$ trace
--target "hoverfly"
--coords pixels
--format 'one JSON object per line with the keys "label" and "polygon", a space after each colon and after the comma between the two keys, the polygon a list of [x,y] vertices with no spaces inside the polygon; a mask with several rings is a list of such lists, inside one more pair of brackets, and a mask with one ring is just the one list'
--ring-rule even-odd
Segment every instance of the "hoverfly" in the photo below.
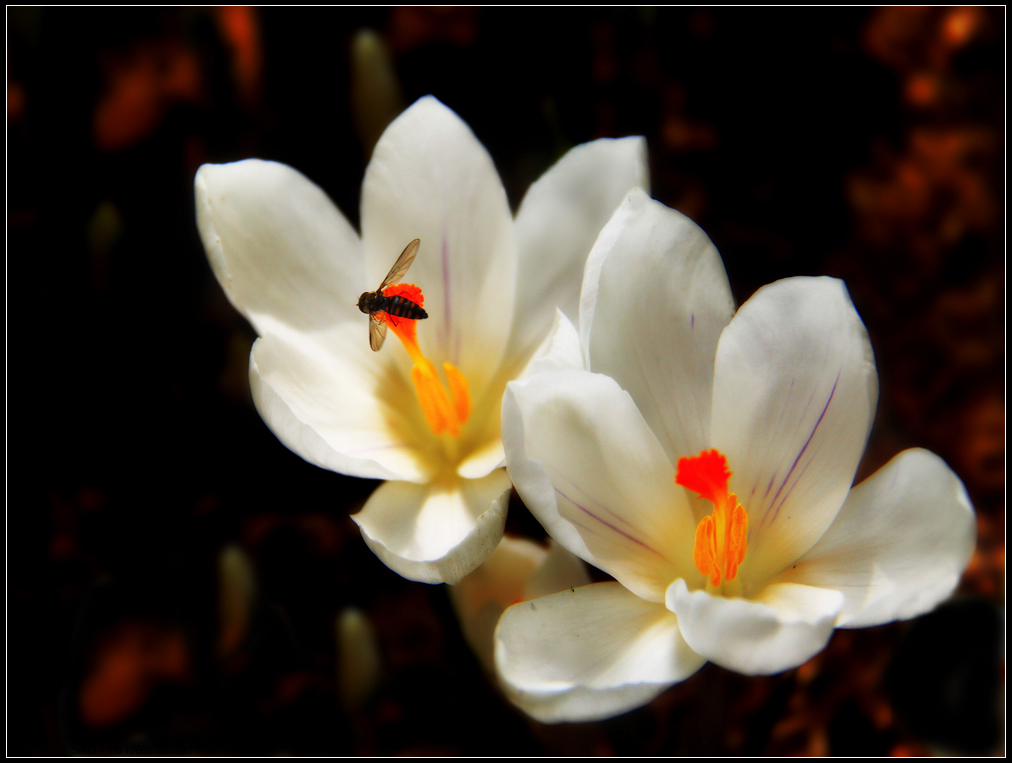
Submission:
{"label": "hoverfly", "polygon": [[412,263],[419,249],[420,239],[415,239],[409,243],[397,259],[376,291],[363,293],[358,300],[358,306],[361,312],[369,314],[369,340],[371,349],[376,352],[380,349],[385,339],[387,327],[385,321],[378,317],[378,313],[383,312],[396,317],[410,319],[423,319],[428,317],[427,312],[418,304],[402,296],[387,297],[382,293],[389,285],[400,281]]}

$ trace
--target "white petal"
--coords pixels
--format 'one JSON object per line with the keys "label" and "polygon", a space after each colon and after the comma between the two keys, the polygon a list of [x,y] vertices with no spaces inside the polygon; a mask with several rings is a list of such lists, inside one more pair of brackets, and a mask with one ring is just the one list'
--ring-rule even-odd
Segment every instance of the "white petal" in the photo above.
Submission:
{"label": "white petal", "polygon": [[493,634],[503,611],[513,604],[590,583],[589,577],[582,562],[557,544],[552,544],[550,551],[532,541],[504,536],[495,551],[475,570],[457,584],[449,588],[449,594],[464,635],[485,669],[494,674],[494,649]]}
{"label": "white petal", "polygon": [[[457,475],[467,479],[477,479],[486,475],[495,469],[505,467],[505,455],[501,440],[496,425],[496,436],[487,440],[473,451],[462,461],[457,469]],[[499,414],[495,414],[497,419]]]}
{"label": "white petal", "polygon": [[843,604],[843,596],[837,591],[789,583],[780,583],[768,586],[753,600],[710,595],[704,590],[689,591],[684,580],[676,580],[667,591],[667,608],[676,613],[682,634],[691,648],[718,665],[746,675],[762,675],[776,673],[800,665],[824,648],[833,630],[835,619]]}
{"label": "white petal", "polygon": [[541,345],[535,352],[523,373],[517,378],[522,378],[539,373],[572,369],[583,370],[585,366],[579,334],[574,326],[561,310],[556,310],[555,320],[551,330]]}
{"label": "white petal", "polygon": [[355,317],[357,300],[365,285],[365,273],[359,236],[323,191],[298,172],[280,163],[250,159],[229,164],[201,166],[195,177],[196,211],[199,231],[214,273],[233,305],[249,319],[259,334],[272,333],[283,335],[290,329],[309,333]]}
{"label": "white petal", "polygon": [[494,602],[499,608],[500,613],[514,603],[531,598],[524,595],[528,582],[548,556],[548,549],[528,539],[503,536],[497,547],[479,567],[450,589],[452,600],[460,603],[473,612],[486,602]]}
{"label": "white petal", "polygon": [[494,551],[502,536],[509,500],[510,484],[505,470],[498,470],[479,480],[454,479],[445,484],[433,483],[425,485],[403,482],[386,482],[375,491],[362,510],[351,518],[359,525],[366,543],[388,567],[404,577],[421,582],[455,584],[475,569]]}
{"label": "white petal", "polygon": [[527,582],[548,554],[546,549],[526,539],[515,539],[504,536],[495,550],[480,566],[447,590],[465,638],[486,671],[494,674],[494,631],[502,612],[514,603],[525,599],[524,592]]}
{"label": "white petal", "polygon": [[692,651],[681,637],[677,618],[661,605],[643,601],[616,583],[597,583],[516,605],[504,612],[496,632],[496,665],[500,680],[509,699],[537,720],[547,723],[597,720],[629,711],[650,701],[673,683],[684,680],[701,667],[706,660]]}
{"label": "white petal", "polygon": [[777,579],[834,589],[846,596],[844,608],[837,620],[837,626],[864,627],[916,616],[931,610],[952,592],[969,560],[975,544],[976,530],[973,510],[961,481],[938,456],[921,448],[904,451],[851,491],[838,516],[822,538],[793,566]]}
{"label": "white petal", "polygon": [[415,238],[422,240],[419,252],[404,280],[421,286],[429,318],[418,324],[419,345],[438,368],[446,360],[459,368],[468,379],[473,394],[481,393],[498,367],[512,326],[516,280],[516,252],[513,225],[505,193],[490,157],[464,122],[431,95],[416,102],[389,126],[377,144],[366,172],[362,194],[362,226],[367,278],[376,289],[404,247]]}
{"label": "white petal", "polygon": [[608,377],[581,371],[564,371],[536,375],[508,385],[503,406],[503,437],[511,479],[528,507],[556,540],[577,555],[611,574],[633,592],[651,601],[663,601],[664,591],[672,579],[689,575],[702,580],[691,561],[695,524],[683,491],[674,484],[674,475],[668,460],[627,393]]}
{"label": "white petal", "polygon": [[[484,397],[475,407],[474,419],[485,411],[485,431],[482,437],[484,444],[476,447],[471,454],[464,459],[456,471],[461,477],[477,478],[505,465],[505,455],[501,437],[500,417],[502,390],[509,379],[506,373],[507,369],[500,369],[498,380],[488,387]],[[557,310],[555,326],[526,368],[520,373],[520,378],[536,373],[567,368],[583,368],[581,351],[577,331],[563,314]],[[486,406],[495,406],[494,410],[487,410]],[[508,370],[515,372],[517,368],[513,367]]]}
{"label": "white petal", "polygon": [[740,569],[747,595],[791,564],[818,540],[836,515],[849,490],[873,420],[877,398],[877,373],[867,333],[842,282],[832,278],[798,278],[785,279],[760,289],[740,310],[721,336],[715,363],[711,444],[725,454],[732,473],[731,488],[749,513],[749,535],[745,561]]}
{"label": "white petal", "polygon": [[442,457],[434,437],[429,438],[413,389],[394,366],[385,362],[369,349],[363,325],[347,324],[327,334],[328,348],[322,348],[311,339],[291,331],[287,340],[268,334],[256,341],[250,356],[250,380],[254,401],[260,414],[272,431],[287,447],[311,463],[352,476],[425,482],[438,467]]}
{"label": "white petal", "polygon": [[511,345],[520,358],[528,356],[549,329],[555,306],[576,323],[584,264],[598,234],[628,192],[635,187],[649,189],[646,143],[642,137],[619,139],[602,139],[573,148],[529,188],[517,212],[516,223],[519,258],[517,309],[518,321]]}
{"label": "white petal", "polygon": [[674,466],[680,457],[697,453],[708,444],[714,359],[720,334],[734,314],[733,299],[719,253],[703,231],[687,217],[653,200],[638,189],[632,192],[607,225],[590,254],[581,302],[580,329],[588,365],[592,371],[609,375],[630,393]]}
{"label": "white petal", "polygon": [[584,563],[560,544],[551,539],[548,552],[526,584],[522,600],[531,600],[559,592],[567,588],[578,587],[590,584],[591,580]]}

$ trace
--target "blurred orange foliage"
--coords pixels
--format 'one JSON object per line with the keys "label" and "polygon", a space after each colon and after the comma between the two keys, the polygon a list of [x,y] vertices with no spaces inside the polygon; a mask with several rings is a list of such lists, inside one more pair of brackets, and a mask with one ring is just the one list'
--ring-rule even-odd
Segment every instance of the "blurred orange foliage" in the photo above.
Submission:
{"label": "blurred orange foliage", "polygon": [[260,100],[263,63],[260,22],[256,8],[242,6],[224,6],[215,9],[215,16],[220,34],[232,55],[232,72],[240,99],[248,106],[253,106]]}
{"label": "blurred orange foliage", "polygon": [[139,43],[125,53],[107,53],[104,60],[105,92],[96,104],[93,116],[93,134],[96,147],[103,151],[119,151],[131,147],[151,132],[159,123],[168,107],[176,101],[195,102],[201,97],[203,90],[202,76],[195,54],[177,40],[148,43]]}
{"label": "blurred orange foliage", "polygon": [[133,622],[120,625],[99,644],[91,669],[81,686],[78,698],[80,717],[85,724],[95,727],[108,727],[121,722],[140,709],[156,685],[161,681],[184,682],[190,675],[190,658],[187,643],[182,633],[174,630],[164,630],[150,624]]}
{"label": "blurred orange foliage", "polygon": [[441,42],[445,42],[462,47],[469,47],[475,44],[478,35],[477,22],[478,9],[466,7],[424,7],[402,6],[394,9],[391,13],[386,37],[393,52],[398,55],[425,45]]}

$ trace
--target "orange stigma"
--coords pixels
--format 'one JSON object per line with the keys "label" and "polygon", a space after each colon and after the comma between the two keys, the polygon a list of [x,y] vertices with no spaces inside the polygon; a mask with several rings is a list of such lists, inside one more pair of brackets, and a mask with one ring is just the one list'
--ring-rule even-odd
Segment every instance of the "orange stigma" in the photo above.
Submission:
{"label": "orange stigma", "polygon": [[695,492],[715,505],[711,515],[703,518],[697,526],[693,556],[697,569],[709,578],[712,586],[720,586],[722,578],[730,582],[736,577],[739,566],[745,557],[747,541],[748,516],[735,494],[728,494],[728,480],[731,475],[725,456],[715,449],[701,451],[698,456],[679,458],[675,483]]}
{"label": "orange stigma", "polygon": [[[469,418],[471,410],[471,398],[467,380],[461,371],[448,362],[444,362],[443,368],[447,383],[445,388],[433,363],[424,356],[417,342],[417,320],[393,316],[386,313],[381,313],[383,320],[401,341],[413,362],[411,374],[420,406],[431,430],[436,434],[448,433],[456,437]],[[395,284],[383,291],[385,297],[401,296],[423,306],[425,300],[420,288],[412,284]]]}

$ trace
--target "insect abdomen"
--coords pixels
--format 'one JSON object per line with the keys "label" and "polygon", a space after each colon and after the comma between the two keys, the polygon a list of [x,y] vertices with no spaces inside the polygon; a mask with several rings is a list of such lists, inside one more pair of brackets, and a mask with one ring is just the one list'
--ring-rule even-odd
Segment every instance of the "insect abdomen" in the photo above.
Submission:
{"label": "insect abdomen", "polygon": [[385,312],[390,315],[401,318],[414,319],[423,319],[428,317],[426,311],[416,303],[401,296],[388,297],[382,296],[374,302],[374,310]]}

